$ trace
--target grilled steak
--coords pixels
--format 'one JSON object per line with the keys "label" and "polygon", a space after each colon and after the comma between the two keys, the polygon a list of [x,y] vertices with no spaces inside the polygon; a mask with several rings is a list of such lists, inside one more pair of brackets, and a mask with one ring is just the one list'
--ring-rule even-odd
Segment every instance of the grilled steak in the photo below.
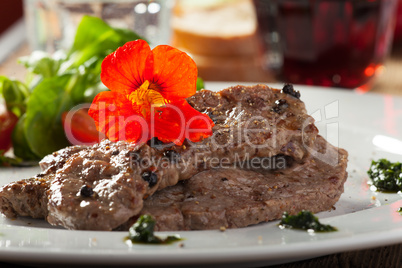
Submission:
{"label": "grilled steak", "polygon": [[42,160],[40,164],[42,171],[41,173],[32,178],[22,180],[8,184],[2,188],[0,196],[0,208],[2,213],[11,218],[17,216],[29,216],[35,218],[46,218],[48,210],[47,207],[48,199],[46,191],[48,190],[50,181],[54,178],[54,173],[60,168],[62,168],[65,163],[71,156],[87,147],[85,146],[71,146],[47,156]]}
{"label": "grilled steak", "polygon": [[125,223],[134,216],[139,214],[143,206],[143,199],[168,186],[176,185],[179,180],[185,180],[203,171],[216,168],[217,161],[227,167],[233,167],[240,163],[251,162],[255,159],[264,159],[279,156],[293,160],[295,165],[304,165],[311,157],[309,151],[313,146],[318,133],[313,120],[306,112],[303,102],[298,99],[299,95],[287,84],[282,91],[261,85],[250,87],[238,86],[225,89],[219,92],[202,91],[189,98],[188,102],[197,110],[209,114],[214,123],[213,136],[198,143],[187,142],[182,146],[161,143],[153,140],[147,144],[136,145],[121,141],[115,143],[105,140],[93,146],[75,146],[66,148],[44,158],[41,164],[43,172],[33,178],[9,184],[3,187],[0,192],[0,210],[9,217],[20,215],[29,215],[33,217],[46,217],[49,223],[71,229],[111,230]]}
{"label": "grilled steak", "polygon": [[[326,153],[338,160],[336,165],[325,163],[311,156],[305,158],[303,163],[294,163],[290,168],[259,172],[234,168],[226,168],[214,169],[202,172],[183,182],[159,191],[145,201],[143,209],[140,214],[148,214],[153,216],[157,221],[156,229],[160,231],[217,229],[221,227],[230,228],[237,228],[272,220],[280,219],[284,211],[294,214],[304,209],[314,213],[326,210],[331,210],[343,192],[343,186],[346,179],[347,152],[342,149],[338,150],[326,142],[322,137],[318,137],[316,142],[321,146],[327,146]],[[126,230],[138,217],[134,218],[121,228]]]}

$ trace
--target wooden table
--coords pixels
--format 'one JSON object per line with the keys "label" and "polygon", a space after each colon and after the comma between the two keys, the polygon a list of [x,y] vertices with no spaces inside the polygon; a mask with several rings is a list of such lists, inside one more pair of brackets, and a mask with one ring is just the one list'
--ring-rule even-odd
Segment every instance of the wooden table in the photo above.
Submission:
{"label": "wooden table", "polygon": [[[282,265],[272,266],[277,268],[314,267],[398,267],[402,267],[402,243],[400,244],[387,246],[370,249],[339,253],[302,261]],[[398,95],[402,95],[402,45],[394,48],[392,53],[385,65],[385,70],[381,76],[377,79],[371,91],[376,93]],[[25,72],[25,68],[16,63],[16,59],[21,56],[26,55],[30,53],[28,45],[24,44],[13,52],[7,60],[0,65],[0,75],[4,75],[14,77],[20,79],[24,79]],[[23,267],[10,264],[4,263],[0,263],[0,267]],[[276,81],[266,81],[269,82],[278,82]]]}

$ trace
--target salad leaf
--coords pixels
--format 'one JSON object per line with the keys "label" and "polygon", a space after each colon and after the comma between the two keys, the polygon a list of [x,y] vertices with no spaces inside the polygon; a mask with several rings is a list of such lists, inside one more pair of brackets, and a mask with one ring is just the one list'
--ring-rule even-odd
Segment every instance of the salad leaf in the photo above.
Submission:
{"label": "salad leaf", "polygon": [[75,81],[75,85],[72,89],[71,93],[73,100],[76,104],[83,103],[91,103],[93,99],[99,92],[103,91],[108,90],[102,83],[100,79],[101,65],[103,58],[97,57],[93,57],[78,68],[72,69],[67,72],[73,75],[72,77]]}
{"label": "salad leaf", "polygon": [[143,38],[131,31],[123,29],[115,29],[110,26],[99,18],[88,16],[84,16],[77,29],[76,36],[72,47],[69,53],[70,58],[73,59],[72,67],[75,67],[85,63],[93,57],[102,57],[102,59],[120,46],[129,41]]}
{"label": "salad leaf", "polygon": [[41,75],[43,78],[56,76],[59,70],[61,64],[66,60],[66,56],[64,52],[60,51],[56,52],[52,55],[48,54],[47,52],[41,51],[33,51],[31,55],[19,58],[19,63],[23,64],[28,70],[34,74]]}
{"label": "salad leaf", "polygon": [[53,54],[37,51],[28,56],[20,58],[20,62],[29,70],[27,84],[0,76],[0,91],[4,96],[8,107],[12,108],[19,117],[19,121],[13,132],[12,137],[15,155],[25,160],[32,160],[39,159],[52,152],[69,145],[61,121],[61,114],[82,103],[90,103],[98,93],[107,89],[100,80],[101,65],[104,57],[129,41],[142,38],[129,30],[113,28],[99,18],[84,15],[78,27],[73,45],[68,51],[58,51]]}
{"label": "salad leaf", "polygon": [[204,82],[202,78],[198,77],[196,83],[196,91],[199,91],[205,88],[204,86]]}
{"label": "salad leaf", "polygon": [[13,131],[12,139],[13,149],[14,155],[18,158],[22,159],[26,161],[37,160],[41,157],[32,152],[26,139],[26,136],[24,132],[24,126],[25,122],[26,114],[25,114],[20,117],[18,122]]}
{"label": "salad leaf", "polygon": [[48,78],[44,79],[35,89],[31,95],[27,105],[27,111],[23,129],[27,141],[33,153],[38,156],[43,157],[52,152],[69,145],[68,140],[66,139],[61,121],[61,116],[62,112],[67,111],[74,106],[70,93],[72,85],[71,82],[71,75],[63,75],[63,76]]}
{"label": "salad leaf", "polygon": [[12,111],[15,115],[20,116],[25,112],[26,108],[26,100],[29,95],[29,92],[27,86],[21,82],[16,80],[12,80],[4,76],[0,76],[0,94],[2,94],[7,106],[7,109]]}
{"label": "salad leaf", "polygon": [[[88,47],[93,43],[97,43],[101,39],[102,41],[105,37],[100,37],[104,34],[110,32],[109,34],[112,34],[113,28],[109,26],[106,22],[96,17],[87,16],[83,16],[82,20],[77,29],[73,45],[70,52],[81,51]],[[98,53],[94,53],[94,55]]]}

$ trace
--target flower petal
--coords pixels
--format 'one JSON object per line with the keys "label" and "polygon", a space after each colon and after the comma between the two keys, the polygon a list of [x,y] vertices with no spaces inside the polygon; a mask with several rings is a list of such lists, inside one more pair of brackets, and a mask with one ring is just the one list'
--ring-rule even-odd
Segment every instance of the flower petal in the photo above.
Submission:
{"label": "flower petal", "polygon": [[125,95],[116,92],[106,91],[98,94],[95,98],[88,113],[95,121],[96,126],[99,131],[106,134],[107,137],[112,141],[125,140],[131,142],[144,142],[149,138],[148,133],[148,125],[146,121],[139,112],[137,107],[136,107],[127,99]]}
{"label": "flower petal", "polygon": [[151,56],[147,59],[148,63],[153,62],[153,74],[145,72],[145,79],[158,86],[158,90],[166,99],[171,100],[179,98],[186,98],[192,96],[196,91],[197,69],[195,62],[184,52],[167,45],[161,45],[154,48],[152,51],[153,56]]}
{"label": "flower petal", "polygon": [[158,46],[151,51],[149,45],[144,40],[137,40],[127,43],[105,58],[102,64],[101,80],[111,91],[101,93],[96,96],[90,109],[89,113],[95,121],[98,130],[106,134],[111,141],[124,140],[131,142],[144,142],[151,137],[156,137],[165,142],[174,142],[181,145],[186,138],[196,142],[212,135],[212,128],[214,124],[208,116],[197,111],[190,106],[185,99],[196,92],[197,70],[196,64],[186,53],[166,45]]}
{"label": "flower petal", "polygon": [[214,124],[209,116],[200,112],[196,110],[185,101],[185,104],[180,108],[185,115],[186,119],[186,138],[194,142],[198,142],[204,139],[209,137],[213,134],[212,131]]}
{"label": "flower petal", "polygon": [[134,41],[128,42],[123,46],[118,48],[115,52],[110,54],[103,60],[102,64],[101,79],[104,85],[112,91],[120,92],[127,95],[141,86],[144,81],[144,73],[146,68],[153,68],[152,63],[147,63],[146,59],[152,53],[150,48],[146,41],[140,39]]}
{"label": "flower petal", "polygon": [[154,117],[150,119],[150,126],[154,127],[150,131],[150,136],[155,137],[164,142],[173,142],[178,145],[182,144],[185,138],[189,139],[193,142],[197,142],[212,135],[212,128],[214,124],[210,118],[206,115],[201,113],[190,106],[186,100],[180,100],[167,104],[163,107],[156,107]]}

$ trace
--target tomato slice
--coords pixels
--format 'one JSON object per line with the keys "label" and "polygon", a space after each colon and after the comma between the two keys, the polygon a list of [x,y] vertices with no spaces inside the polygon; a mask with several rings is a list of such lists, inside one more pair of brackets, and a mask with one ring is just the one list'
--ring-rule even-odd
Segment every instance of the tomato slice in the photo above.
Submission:
{"label": "tomato slice", "polygon": [[18,119],[18,117],[13,113],[12,112],[5,109],[0,109],[2,111],[0,114],[0,151],[4,152],[8,151],[11,147],[12,144],[11,139],[11,135],[14,128],[17,123]]}
{"label": "tomato slice", "polygon": [[100,142],[100,141],[107,137],[102,133],[97,130],[93,118],[88,115],[88,109],[81,109],[76,111],[64,112],[62,115],[62,121],[65,133],[67,138],[72,145],[88,145]]}

